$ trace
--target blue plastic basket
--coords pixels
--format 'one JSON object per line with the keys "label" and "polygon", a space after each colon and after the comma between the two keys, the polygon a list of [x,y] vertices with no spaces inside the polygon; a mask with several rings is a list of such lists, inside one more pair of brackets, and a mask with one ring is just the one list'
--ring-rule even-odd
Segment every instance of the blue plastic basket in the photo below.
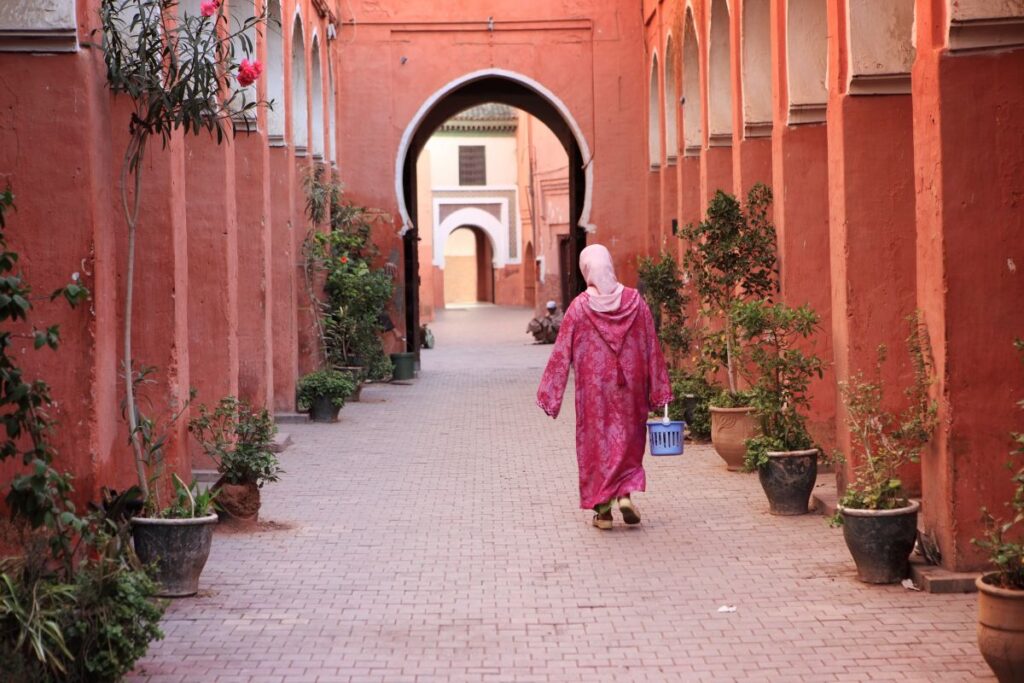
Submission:
{"label": "blue plastic basket", "polygon": [[680,421],[670,421],[666,423],[662,421],[647,422],[651,456],[671,456],[684,454],[684,440],[683,436],[684,422]]}

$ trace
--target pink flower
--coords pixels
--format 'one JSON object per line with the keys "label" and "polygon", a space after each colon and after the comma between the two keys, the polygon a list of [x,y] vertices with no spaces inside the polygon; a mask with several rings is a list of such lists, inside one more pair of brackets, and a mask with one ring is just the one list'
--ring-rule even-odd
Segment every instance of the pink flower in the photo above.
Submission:
{"label": "pink flower", "polygon": [[348,261],[347,257],[343,256],[339,259],[342,264],[347,264],[348,262]]}
{"label": "pink flower", "polygon": [[243,59],[238,69],[237,80],[241,86],[246,87],[255,82],[262,73],[262,65],[257,59],[250,62],[246,59]]}
{"label": "pink flower", "polygon": [[200,6],[200,12],[203,17],[211,17],[217,10],[220,4],[221,0],[203,0]]}

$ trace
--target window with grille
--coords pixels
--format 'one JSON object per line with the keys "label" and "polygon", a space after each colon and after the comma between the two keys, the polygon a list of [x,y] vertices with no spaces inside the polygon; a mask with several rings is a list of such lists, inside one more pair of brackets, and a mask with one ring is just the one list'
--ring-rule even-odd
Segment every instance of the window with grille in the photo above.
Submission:
{"label": "window with grille", "polygon": [[486,169],[485,146],[459,146],[459,185],[486,185]]}

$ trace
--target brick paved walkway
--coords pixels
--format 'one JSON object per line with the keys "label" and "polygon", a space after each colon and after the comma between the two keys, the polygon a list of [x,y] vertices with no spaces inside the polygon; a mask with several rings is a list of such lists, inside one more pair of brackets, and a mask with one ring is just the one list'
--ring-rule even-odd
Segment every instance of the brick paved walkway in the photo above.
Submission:
{"label": "brick paved walkway", "polygon": [[[547,420],[532,398],[550,347],[528,345],[525,311],[488,308],[447,312],[435,327],[439,347],[423,353],[424,372],[413,386],[374,386],[364,392],[367,402],[346,406],[337,425],[287,426],[296,443],[282,456],[287,475],[264,491],[264,518],[292,527],[249,534],[218,533],[198,598],[173,602],[163,623],[167,638],[153,646],[132,680],[147,681],[913,681],[993,680],[975,648],[975,597],[930,595],[857,583],[839,531],[828,529],[822,517],[772,518],[755,476],[728,473],[709,446],[689,446],[685,458],[648,459],[649,493],[637,496],[644,526],[600,533],[578,507],[571,399],[558,422]],[[735,613],[718,613],[723,604],[737,607]]]}

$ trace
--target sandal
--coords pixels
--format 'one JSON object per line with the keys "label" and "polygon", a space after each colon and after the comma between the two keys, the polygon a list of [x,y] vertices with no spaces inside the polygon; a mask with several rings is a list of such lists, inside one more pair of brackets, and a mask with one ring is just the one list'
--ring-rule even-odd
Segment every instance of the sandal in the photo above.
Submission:
{"label": "sandal", "polygon": [[611,530],[613,526],[613,519],[610,510],[603,513],[596,513],[593,518],[592,524],[599,529],[604,530]]}
{"label": "sandal", "polygon": [[622,515],[624,522],[628,525],[635,525],[641,523],[641,518],[639,512],[634,506],[630,498],[627,496],[618,499],[619,510]]}

